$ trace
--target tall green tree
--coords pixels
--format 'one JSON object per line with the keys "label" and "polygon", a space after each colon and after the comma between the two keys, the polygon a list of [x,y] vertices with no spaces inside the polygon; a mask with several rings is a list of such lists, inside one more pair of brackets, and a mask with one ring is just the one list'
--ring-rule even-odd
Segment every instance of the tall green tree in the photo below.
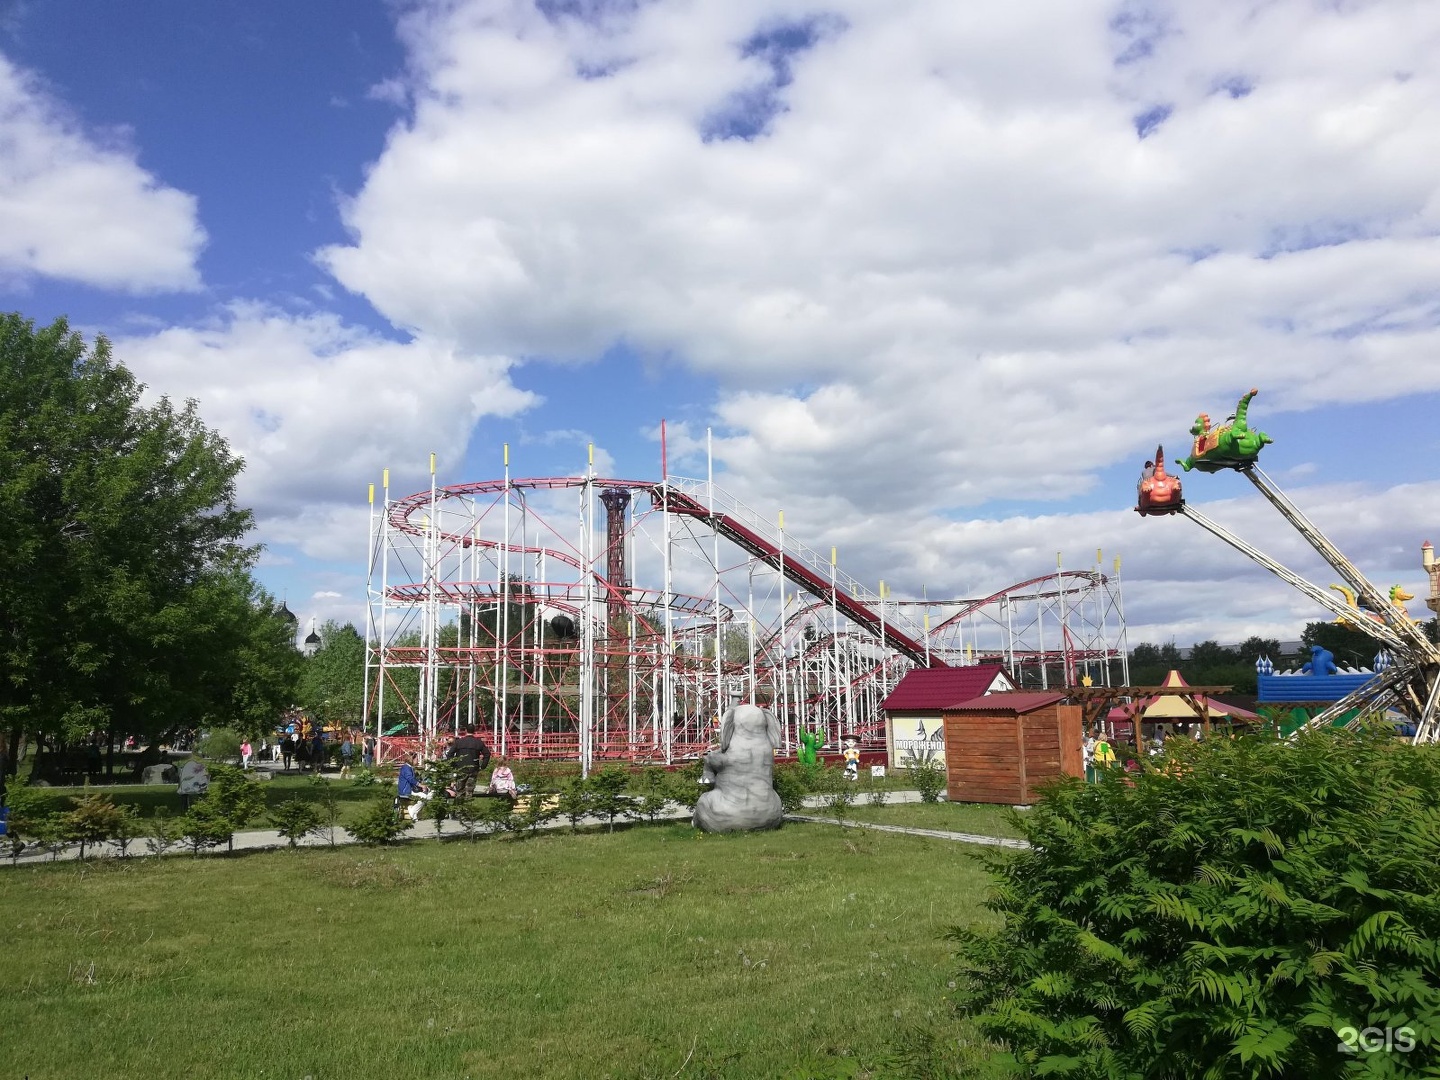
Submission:
{"label": "tall green tree", "polygon": [[303,662],[298,703],[326,724],[360,725],[362,719],[365,670],[365,642],[354,626],[329,620],[318,629],[321,646]]}
{"label": "tall green tree", "polygon": [[143,386],[113,356],[103,336],[90,346],[62,320],[38,330],[18,314],[0,315],[0,572],[0,721],[13,746],[25,731],[60,741],[94,729],[150,735],[215,719],[235,722],[287,695],[283,656],[272,655],[273,605],[257,593],[248,573],[258,549],[245,543],[253,515],[235,502],[235,479],[243,466],[220,435],[205,428],[192,401],[177,409],[167,398],[143,405]]}

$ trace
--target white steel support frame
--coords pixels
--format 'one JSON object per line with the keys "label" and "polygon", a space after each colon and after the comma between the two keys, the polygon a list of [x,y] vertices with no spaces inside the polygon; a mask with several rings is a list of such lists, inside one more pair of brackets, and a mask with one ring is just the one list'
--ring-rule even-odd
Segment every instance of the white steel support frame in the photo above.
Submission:
{"label": "white steel support frame", "polygon": [[[366,728],[378,734],[408,723],[412,741],[389,740],[408,753],[436,754],[439,742],[479,712],[487,717],[494,749],[511,757],[570,757],[588,773],[602,757],[673,762],[704,749],[733,690],[781,709],[786,751],[801,728],[819,728],[831,743],[852,730],[874,746],[884,741],[880,702],[903,674],[920,663],[1008,662],[1014,671],[1056,660],[1031,639],[1056,614],[1055,574],[1044,588],[1013,588],[986,601],[930,601],[943,619],[932,634],[928,609],[917,624],[915,602],[894,596],[886,583],[874,593],[840,571],[837,551],[826,561],[788,534],[783,514],[762,519],[714,484],[665,475],[659,482],[600,479],[591,455],[581,476],[515,479],[507,449],[500,479],[441,487],[433,470],[428,490],[393,500],[387,471],[379,504],[369,515]],[[628,586],[606,581],[608,542],[599,543],[598,494],[613,485],[639,494],[622,519]],[[1065,608],[1077,643],[1096,638],[1079,620],[1097,608],[1090,593],[1103,578],[1065,573]],[[745,656],[726,657],[726,637],[744,627]],[[611,607],[625,610],[626,630],[607,630]],[[1112,641],[1091,658],[1118,655]],[[751,537],[748,548],[733,539],[736,529]],[[678,514],[671,501],[683,496],[691,502]]]}

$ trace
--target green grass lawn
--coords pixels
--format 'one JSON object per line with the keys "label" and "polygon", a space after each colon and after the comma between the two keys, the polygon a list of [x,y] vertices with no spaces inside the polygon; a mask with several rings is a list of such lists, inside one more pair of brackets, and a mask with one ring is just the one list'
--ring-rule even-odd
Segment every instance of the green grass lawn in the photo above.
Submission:
{"label": "green grass lawn", "polygon": [[[1023,834],[1011,817],[1015,812],[1008,807],[988,804],[942,802],[931,804],[918,802],[890,804],[878,807],[870,805],[862,796],[845,813],[852,820],[1001,837],[1022,838]],[[807,808],[804,813],[828,817],[827,810]]]}
{"label": "green grass lawn", "polygon": [[45,865],[0,871],[0,907],[6,926],[0,1006],[0,1075],[43,1080],[80,1077],[453,1078],[468,1077],[792,1077],[941,1075],[896,1063],[935,1035],[952,1065],[981,1058],[973,1034],[947,1006],[953,967],[943,930],[990,919],[979,907],[987,879],[965,847],[942,841],[793,824],[773,833],[703,837],[686,826],[668,825],[515,840],[408,844],[389,850],[346,848]]}

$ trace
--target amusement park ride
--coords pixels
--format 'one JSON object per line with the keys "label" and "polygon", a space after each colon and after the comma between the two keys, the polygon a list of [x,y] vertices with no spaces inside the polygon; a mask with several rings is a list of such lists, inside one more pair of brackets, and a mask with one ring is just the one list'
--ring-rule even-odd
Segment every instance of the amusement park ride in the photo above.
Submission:
{"label": "amusement park ride", "polygon": [[733,698],[769,703],[783,720],[783,753],[794,752],[802,731],[820,731],[828,745],[853,736],[865,747],[885,745],[880,703],[909,669],[1001,662],[1021,687],[1127,682],[1128,662],[1117,558],[1113,570],[1061,568],[974,599],[897,598],[842,573],[833,547],[827,559],[787,533],[783,513],[762,517],[713,482],[669,475],[662,440],[661,480],[598,478],[592,464],[580,476],[511,478],[508,447],[500,479],[438,486],[432,455],[430,489],[392,499],[387,471],[379,493],[371,489],[365,724],[382,737],[381,752],[428,751],[460,725],[474,722],[505,757],[579,760],[586,770],[598,759],[671,762],[703,752]]}
{"label": "amusement park ride", "polygon": [[1200,414],[1190,432],[1195,437],[1189,457],[1175,462],[1185,471],[1215,472],[1228,469],[1241,473],[1257,489],[1347,583],[1325,590],[1290,570],[1184,502],[1180,478],[1165,473],[1163,451],[1158,449],[1152,470],[1148,463],[1140,482],[1136,511],[1145,516],[1181,515],[1201,526],[1352,626],[1378,641],[1394,661],[1367,683],[1307,721],[1306,728],[1325,727],[1352,710],[1359,716],[1392,707],[1416,723],[1415,743],[1440,742],[1440,649],[1428,639],[1422,627],[1409,617],[1402,604],[1412,597],[1397,588],[1384,593],[1367,579],[1283,493],[1256,464],[1261,449],[1273,441],[1269,435],[1248,427],[1248,407],[1258,390],[1252,389],[1240,399],[1234,418],[1214,429],[1207,414]]}

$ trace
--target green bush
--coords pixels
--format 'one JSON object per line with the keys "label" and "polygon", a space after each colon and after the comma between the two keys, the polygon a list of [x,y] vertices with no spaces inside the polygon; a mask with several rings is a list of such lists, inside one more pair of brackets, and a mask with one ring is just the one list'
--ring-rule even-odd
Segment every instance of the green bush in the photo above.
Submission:
{"label": "green bush", "polygon": [[152,855],[161,856],[167,853],[180,839],[180,826],[165,807],[156,808],[154,815],[145,821],[145,828],[144,832],[146,848]]}
{"label": "green bush", "polygon": [[393,842],[411,827],[411,822],[396,810],[391,799],[387,797],[376,800],[351,823],[344,828],[356,841],[367,846],[385,845]]}
{"label": "green bush", "polygon": [[233,834],[261,816],[266,808],[264,794],[259,785],[242,768],[222,764],[209,767],[210,781],[207,792],[190,810],[186,817],[198,827],[183,834],[193,850],[192,836],[217,837],[216,843],[223,843],[233,852]]}
{"label": "green bush", "polygon": [[309,800],[297,796],[291,798],[280,804],[269,812],[269,818],[281,836],[287,839],[290,847],[295,848],[305,836],[319,832],[323,825],[321,807]]}
{"label": "green bush", "polygon": [[[1129,775],[1108,769],[1094,785],[1069,778],[1050,788],[1023,822],[1031,850],[988,859],[997,883],[989,906],[1005,919],[998,933],[956,928],[963,984],[957,997],[989,1037],[1008,1044],[1010,1058],[1026,1075],[1129,1077],[1421,1075],[1440,1051],[1440,753],[1387,736],[1331,731],[1308,733],[1291,745],[1261,738],[1174,740],[1160,768]],[[1346,1054],[1340,1044],[1344,1028],[1407,1028],[1416,1045],[1410,1053]]]}
{"label": "green bush", "polygon": [[643,766],[638,776],[633,778],[634,801],[629,811],[635,818],[647,820],[653,824],[670,804],[670,783],[668,775],[664,769],[651,765]]}
{"label": "green bush", "polygon": [[73,808],[64,817],[64,828],[66,837],[80,845],[79,856],[81,860],[85,858],[87,847],[103,843],[116,837],[125,827],[125,813],[104,795],[90,794],[77,800]]}
{"label": "green bush", "polygon": [[669,800],[693,810],[699,798],[710,787],[701,785],[699,781],[703,771],[703,760],[696,759],[669,773],[666,785]]}
{"label": "green bush", "polygon": [[219,800],[211,800],[208,795],[192,805],[179,822],[180,839],[193,855],[198,856],[203,850],[223,844],[233,846],[234,824],[226,814]]}
{"label": "green bush", "polygon": [[783,763],[775,766],[773,777],[773,786],[786,813],[796,813],[804,807],[804,800],[811,790],[808,774],[802,765],[794,763]]}
{"label": "green bush", "polygon": [[616,766],[607,766],[591,774],[588,783],[590,794],[591,812],[606,819],[608,831],[612,832],[615,820],[633,808],[634,801],[628,793],[630,778],[626,771]]}
{"label": "green bush", "polygon": [[336,792],[336,781],[326,780],[320,773],[312,773],[310,777],[310,786],[315,795],[314,802],[318,817],[316,833],[321,829],[325,830],[329,842],[332,847],[336,845],[336,828],[339,824],[340,816],[340,807]]}
{"label": "green bush", "polygon": [[48,797],[44,789],[16,783],[12,783],[7,789],[6,802],[10,810],[6,835],[7,849],[13,863],[30,842],[38,842],[42,835],[48,836],[58,827],[55,823],[59,816],[56,811],[54,801]]}
{"label": "green bush", "polygon": [[505,827],[512,832],[532,836],[536,835],[540,829],[558,816],[559,809],[551,805],[550,796],[535,789],[529,796],[522,796],[514,813],[510,814],[505,821]]}
{"label": "green bush", "polygon": [[452,809],[452,816],[465,830],[467,836],[473,839],[479,836],[494,833],[511,827],[512,805],[508,799],[500,797],[479,797],[458,801]]}
{"label": "green bush", "polygon": [[906,760],[904,767],[909,781],[919,793],[922,803],[938,803],[940,794],[946,790],[947,778],[943,761],[928,757],[912,757]]}
{"label": "green bush", "polygon": [[828,769],[821,779],[820,793],[823,807],[838,824],[844,823],[856,798],[857,793],[855,782],[845,778],[843,769]]}
{"label": "green bush", "polygon": [[593,804],[593,796],[588,780],[575,776],[561,788],[557,808],[558,816],[564,817],[570,822],[572,831],[577,831],[581,820],[592,812]]}
{"label": "green bush", "polygon": [[130,847],[136,839],[146,834],[146,825],[140,817],[138,809],[134,804],[120,807],[120,813],[115,823],[114,830],[109,838],[122,858],[128,856]]}

